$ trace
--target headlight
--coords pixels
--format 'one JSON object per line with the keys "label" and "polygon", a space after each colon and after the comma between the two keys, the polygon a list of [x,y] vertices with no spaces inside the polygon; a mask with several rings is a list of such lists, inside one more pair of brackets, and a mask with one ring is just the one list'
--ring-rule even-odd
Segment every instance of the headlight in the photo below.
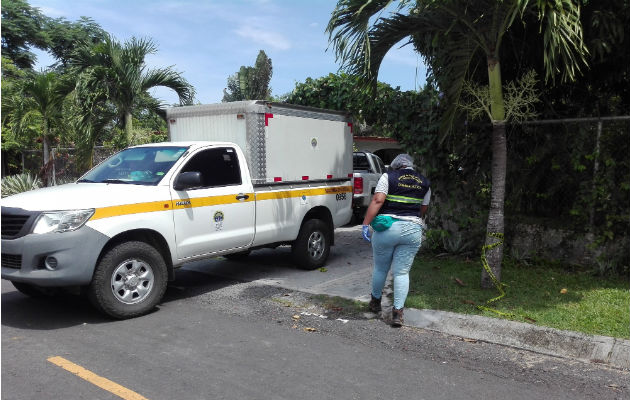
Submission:
{"label": "headlight", "polygon": [[83,210],[74,210],[50,212],[42,213],[35,222],[32,232],[36,234],[40,234],[52,232],[62,232],[73,231],[79,228],[88,221],[90,217],[94,214],[94,209],[87,209]]}

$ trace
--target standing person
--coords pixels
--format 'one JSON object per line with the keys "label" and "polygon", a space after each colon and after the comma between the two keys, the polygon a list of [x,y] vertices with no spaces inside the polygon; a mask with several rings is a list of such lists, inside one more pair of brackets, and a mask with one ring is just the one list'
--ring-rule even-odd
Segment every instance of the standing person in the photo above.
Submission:
{"label": "standing person", "polygon": [[[422,240],[422,232],[426,226],[423,219],[429,205],[431,193],[429,180],[413,169],[413,158],[407,154],[400,154],[390,164],[392,171],[383,174],[376,186],[375,193],[364,218],[362,232],[364,239],[372,243],[374,264],[372,280],[371,300],[369,304],[370,311],[377,313],[381,311],[381,300],[382,292],[388,272],[392,270],[394,285],[394,302],[392,310],[392,326],[399,327],[403,325],[403,310],[409,287],[409,271]],[[375,231],[370,238],[370,224]]]}

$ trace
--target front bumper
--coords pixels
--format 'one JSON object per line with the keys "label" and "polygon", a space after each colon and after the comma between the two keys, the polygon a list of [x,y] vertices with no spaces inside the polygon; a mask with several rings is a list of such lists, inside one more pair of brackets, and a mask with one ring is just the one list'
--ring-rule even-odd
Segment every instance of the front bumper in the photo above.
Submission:
{"label": "front bumper", "polygon": [[[31,234],[14,239],[1,239],[2,259],[1,277],[11,281],[27,283],[44,287],[85,285],[90,283],[100,252],[108,241],[109,237],[87,226],[83,226],[75,231],[61,233]],[[58,265],[55,270],[47,270],[44,266],[45,257],[55,257]]]}

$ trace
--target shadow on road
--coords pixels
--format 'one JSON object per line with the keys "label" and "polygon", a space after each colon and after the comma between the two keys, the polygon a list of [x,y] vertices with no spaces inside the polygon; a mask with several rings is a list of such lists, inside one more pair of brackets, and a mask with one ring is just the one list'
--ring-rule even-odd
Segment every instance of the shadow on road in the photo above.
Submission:
{"label": "shadow on road", "polygon": [[36,298],[31,298],[16,291],[2,293],[2,305],[1,322],[2,326],[9,326],[22,329],[41,330],[53,330],[86,323],[93,324],[108,322],[109,319],[96,311],[85,297],[66,293]]}
{"label": "shadow on road", "polygon": [[[292,262],[290,246],[282,246],[275,249],[260,249],[239,260],[228,260],[222,257],[191,263],[176,271],[175,280],[169,283],[162,304],[194,297],[230,286],[238,283],[259,280],[275,281],[279,279],[291,279],[294,283],[315,286],[327,280],[333,280],[351,269],[355,270],[360,263],[370,262],[366,257],[366,245],[361,242],[355,228],[341,229],[336,234],[336,244],[331,252],[324,272],[299,270]],[[39,298],[30,298],[15,290],[10,282],[2,280],[2,301],[1,325],[22,329],[43,330],[52,330],[84,324],[97,324],[115,321],[100,313],[92,307],[86,297],[67,293]]]}
{"label": "shadow on road", "polygon": [[[16,290],[3,292],[1,298],[2,305],[1,325],[22,329],[37,330],[52,330],[85,324],[93,324],[108,323],[114,320],[100,313],[92,307],[86,296],[76,294],[61,292],[57,294],[38,297],[28,297]],[[263,252],[255,252],[242,261],[231,261],[220,258],[205,261],[206,265],[202,267],[205,273],[184,269],[176,270],[175,281],[169,282],[162,303],[166,303],[196,296],[252,279],[263,274],[267,266],[294,268],[290,263],[285,263],[282,256]],[[228,278],[220,276],[229,269],[232,273],[238,268],[238,274],[243,279]],[[9,282],[3,281],[3,285],[13,286]],[[159,307],[152,312],[159,311]]]}

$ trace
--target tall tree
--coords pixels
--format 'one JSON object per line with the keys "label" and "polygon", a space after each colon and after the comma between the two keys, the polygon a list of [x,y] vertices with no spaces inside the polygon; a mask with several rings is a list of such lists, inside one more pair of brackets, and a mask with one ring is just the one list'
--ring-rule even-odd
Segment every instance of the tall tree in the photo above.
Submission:
{"label": "tall tree", "polygon": [[72,53],[80,44],[89,45],[93,45],[105,41],[107,34],[98,23],[87,17],[81,17],[76,21],[69,21],[64,18],[51,19],[47,22],[45,27],[49,40],[48,50],[54,56],[57,61],[55,65],[56,69],[65,69],[68,65]]}
{"label": "tall tree", "polygon": [[35,124],[22,124],[28,120],[23,120],[22,116],[26,112],[25,99],[22,92],[22,86],[29,78],[29,71],[17,67],[9,58],[2,56],[1,105],[2,129],[2,150],[3,154],[2,158],[3,168],[8,166],[8,161],[7,152],[10,151],[16,152],[31,145],[35,137],[39,136],[40,131]]}
{"label": "tall tree", "polygon": [[[465,80],[472,78],[482,62],[486,65],[492,135],[492,187],[486,239],[487,259],[493,274],[500,280],[503,251],[505,180],[507,156],[505,128],[506,117],[501,74],[501,52],[503,48],[503,38],[516,20],[523,20],[524,14],[533,13],[538,20],[541,34],[536,39],[543,42],[543,61],[545,78],[552,82],[560,71],[562,80],[573,80],[585,64],[587,51],[582,39],[579,4],[571,0],[481,0],[473,2],[462,0],[436,0],[400,1],[395,13],[382,17],[384,11],[390,10],[392,0],[339,0],[327,27],[330,41],[343,68],[362,77],[367,84],[375,85],[382,60],[388,51],[403,39],[408,38],[423,56],[445,96],[447,107],[443,120],[442,131],[447,133],[451,128],[456,115]],[[481,287],[492,287],[492,281],[486,272],[482,271]]]}
{"label": "tall tree", "polygon": [[32,69],[35,62],[36,57],[30,50],[31,46],[44,50],[48,47],[49,38],[45,29],[44,29],[48,19],[42,14],[38,8],[31,7],[26,0],[3,0],[1,5],[2,27],[1,39],[2,47],[2,55],[11,59],[16,66],[23,69]]}
{"label": "tall tree", "polygon": [[272,93],[269,85],[272,75],[272,61],[267,56],[263,50],[260,50],[255,63],[254,67],[241,66],[240,70],[233,76],[228,77],[227,87],[224,92],[223,102],[247,100],[261,100],[268,99]]}
{"label": "tall tree", "polygon": [[[104,42],[93,45],[83,45],[71,56],[71,64],[78,69],[82,79],[87,79],[91,81],[83,85],[87,87],[100,88],[108,99],[115,105],[120,116],[128,142],[131,138],[133,126],[132,115],[140,100],[147,94],[149,89],[156,87],[166,87],[176,92],[179,98],[180,104],[192,104],[194,97],[194,89],[179,73],[170,67],[163,68],[149,69],[145,62],[145,56],[156,53],[157,47],[151,40],[134,38],[122,43],[108,35]],[[155,101],[152,105],[152,111],[161,112],[159,103]]]}

